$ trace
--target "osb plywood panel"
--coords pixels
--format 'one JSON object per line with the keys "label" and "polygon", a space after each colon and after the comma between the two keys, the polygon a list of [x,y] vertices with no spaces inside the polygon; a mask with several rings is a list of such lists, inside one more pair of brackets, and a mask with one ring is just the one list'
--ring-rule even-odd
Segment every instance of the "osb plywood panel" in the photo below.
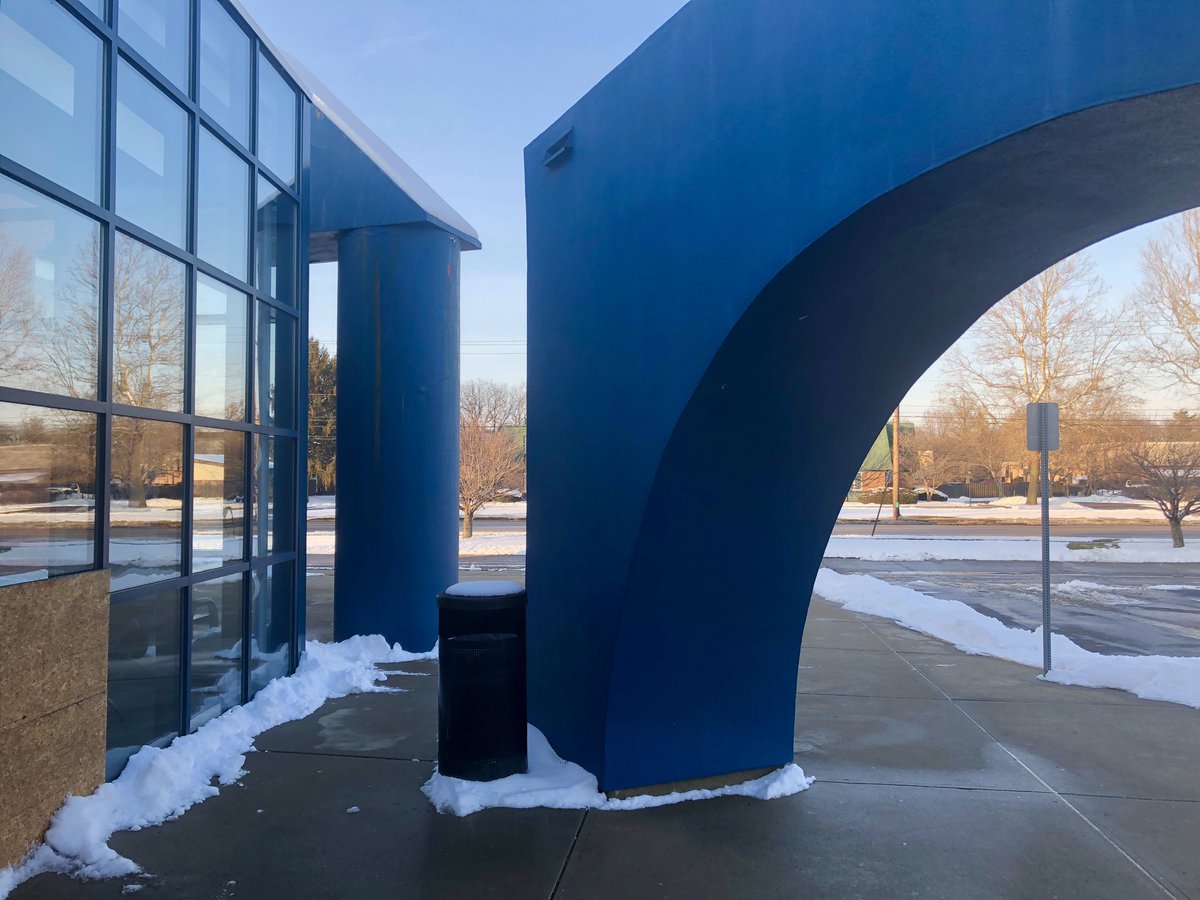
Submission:
{"label": "osb plywood panel", "polygon": [[46,714],[106,689],[109,575],[107,571],[97,571],[0,588],[0,727]]}
{"label": "osb plywood panel", "polygon": [[103,781],[105,739],[108,602],[108,572],[91,572],[0,589],[0,867],[17,861],[44,832],[52,813],[69,794],[88,794]]}

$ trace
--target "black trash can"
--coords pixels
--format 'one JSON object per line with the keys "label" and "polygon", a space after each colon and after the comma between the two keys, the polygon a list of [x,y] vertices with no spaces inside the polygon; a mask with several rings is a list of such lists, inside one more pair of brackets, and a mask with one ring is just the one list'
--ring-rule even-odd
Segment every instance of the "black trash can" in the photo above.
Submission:
{"label": "black trash can", "polygon": [[477,781],[488,781],[527,771],[525,591],[513,582],[472,582],[456,585],[439,595],[439,770],[443,775]]}

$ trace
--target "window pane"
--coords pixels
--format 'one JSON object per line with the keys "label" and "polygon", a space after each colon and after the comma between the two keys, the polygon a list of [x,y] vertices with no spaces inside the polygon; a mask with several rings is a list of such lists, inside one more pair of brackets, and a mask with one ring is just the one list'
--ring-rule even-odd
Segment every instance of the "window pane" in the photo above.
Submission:
{"label": "window pane", "polygon": [[190,4],[185,0],[119,0],[118,30],[121,37],[126,41],[152,65],[185,93],[188,89],[190,54]]}
{"label": "window pane", "polygon": [[290,428],[295,427],[296,420],[295,407],[295,341],[296,323],[293,317],[260,302],[258,306],[258,328],[255,370],[255,423]]}
{"label": "window pane", "polygon": [[45,0],[6,0],[0,8],[0,106],[6,123],[0,130],[0,152],[70,190],[98,202],[101,180],[103,53],[101,40],[59,5]]}
{"label": "window pane", "polygon": [[254,523],[254,555],[258,557],[295,550],[296,487],[295,478],[295,441],[290,438],[279,438],[266,435],[256,435],[254,445],[254,476],[252,512]]}
{"label": "window pane", "polygon": [[94,524],[97,416],[93,415],[18,404],[0,403],[0,548],[0,585],[20,583],[93,568],[95,563],[95,531]]}
{"label": "window pane", "polygon": [[182,263],[128,236],[117,234],[115,254],[116,281],[113,338],[113,366],[112,399],[116,403],[174,411],[183,410],[186,304],[186,269]]}
{"label": "window pane", "polygon": [[240,703],[242,694],[241,675],[244,575],[239,574],[195,585],[192,590],[190,717],[190,727],[193,731],[221,713]]}
{"label": "window pane", "polygon": [[297,137],[297,94],[274,67],[265,55],[260,52],[258,63],[259,88],[257,114],[258,158],[286,184],[293,187],[296,181]]}
{"label": "window pane", "polygon": [[176,736],[179,724],[180,634],[180,593],[168,591],[136,599],[113,598],[110,607],[106,776],[110,780],[118,775],[129,758],[146,744],[164,746]]}
{"label": "window pane", "polygon": [[206,129],[201,129],[199,152],[197,255],[216,266],[244,281],[248,281],[248,231],[250,167]]}
{"label": "window pane", "polygon": [[188,117],[182,108],[130,66],[123,61],[119,64],[118,81],[116,188],[116,213],[176,246],[184,247],[186,221]]}
{"label": "window pane", "polygon": [[256,247],[256,285],[274,298],[296,306],[297,242],[298,211],[296,203],[260,176],[257,180],[258,196]]}
{"label": "window pane", "polygon": [[193,571],[222,567],[244,558],[244,530],[245,453],[246,433],[217,429],[197,428],[195,433],[193,523]]}
{"label": "window pane", "polygon": [[288,673],[292,610],[294,603],[294,563],[288,562],[256,571],[252,579],[250,620],[251,630],[250,697],[252,697],[269,682]]}
{"label": "window pane", "polygon": [[200,92],[199,101],[202,109],[244,146],[249,146],[250,39],[216,0],[202,0],[201,12],[200,73]]}
{"label": "window pane", "polygon": [[246,365],[248,299],[247,295],[200,273],[197,279],[196,312],[196,355],[195,414],[202,416],[244,421],[246,413],[246,392],[247,388]]}
{"label": "window pane", "polygon": [[98,223],[0,175],[0,385],[95,399],[97,390],[101,228]]}
{"label": "window pane", "polygon": [[172,423],[116,416],[113,420],[112,475],[110,512],[109,550],[113,591],[181,575],[182,543],[181,515],[183,488],[182,480],[183,426]]}

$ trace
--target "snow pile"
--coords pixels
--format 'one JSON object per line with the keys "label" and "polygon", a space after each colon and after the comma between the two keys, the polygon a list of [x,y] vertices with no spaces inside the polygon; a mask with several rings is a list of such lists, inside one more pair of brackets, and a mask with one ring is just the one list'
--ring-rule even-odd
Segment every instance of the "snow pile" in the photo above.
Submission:
{"label": "snow pile", "polygon": [[[821,568],[814,587],[815,593],[850,610],[891,619],[906,627],[946,641],[970,654],[992,656],[1031,666],[1042,666],[1042,629],[1031,631],[1010,627],[958,601],[941,599],[864,575],[845,575]],[[1200,708],[1200,657],[1136,656],[1104,655],[1085,650],[1060,633],[1051,635],[1053,667],[1046,680],[1064,684],[1125,690],[1146,699],[1167,701]]]}
{"label": "snow pile", "polygon": [[[1039,561],[1041,557],[1040,536],[1009,538],[998,537],[984,538],[877,537],[838,535],[830,538],[823,556],[829,559],[857,559],[879,561],[958,560],[997,561]],[[1112,546],[1097,546],[1093,538],[1052,538],[1051,559],[1055,561],[1078,562],[1121,562],[1200,563],[1200,546],[1194,543],[1182,548],[1173,548],[1169,539],[1124,539]],[[1087,549],[1071,549],[1071,543],[1084,545]]]}
{"label": "snow pile", "polygon": [[386,677],[375,665],[436,657],[436,652],[414,655],[388,643],[381,635],[355,637],[333,645],[310,641],[296,673],[267,684],[250,702],[213,719],[195,732],[177,739],[166,748],[144,747],[132,757],[119,777],[85,797],[70,796],[54,816],[44,844],[37,845],[19,866],[0,869],[0,900],[25,880],[43,872],[60,872],[80,878],[120,877],[141,872],[137,864],[108,848],[107,841],[114,832],[153,826],[182,815],[190,807],[218,794],[217,783],[229,786],[244,774],[242,766],[258,734],[281,724],[308,716],[330,699],[360,692],[388,691],[376,683]]}
{"label": "snow pile", "polygon": [[657,796],[646,795],[617,800],[608,798],[599,791],[597,778],[575,763],[565,761],[557,756],[540,730],[528,725],[528,772],[488,782],[475,782],[444,776],[436,771],[421,789],[439,812],[466,816],[486,808],[532,808],[620,810],[634,810],[725,796],[743,796],[761,799],[774,799],[806,790],[814,780],[795,764],[789,764],[763,777],[740,784],[712,790],[700,789]]}

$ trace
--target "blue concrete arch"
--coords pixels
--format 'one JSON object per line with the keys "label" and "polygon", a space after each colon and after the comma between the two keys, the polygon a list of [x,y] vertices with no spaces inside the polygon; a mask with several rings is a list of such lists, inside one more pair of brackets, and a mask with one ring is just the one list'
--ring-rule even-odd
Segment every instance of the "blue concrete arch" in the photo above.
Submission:
{"label": "blue concrete arch", "polygon": [[527,149],[530,368],[529,557],[531,715],[561,753],[594,770],[607,790],[779,765],[792,757],[796,668],[809,592],[846,486],[874,430],[915,378],[993,302],[1049,264],[1104,237],[1200,202],[1200,17],[1193,4],[1053,0],[793,3],[786,0],[695,0]]}

